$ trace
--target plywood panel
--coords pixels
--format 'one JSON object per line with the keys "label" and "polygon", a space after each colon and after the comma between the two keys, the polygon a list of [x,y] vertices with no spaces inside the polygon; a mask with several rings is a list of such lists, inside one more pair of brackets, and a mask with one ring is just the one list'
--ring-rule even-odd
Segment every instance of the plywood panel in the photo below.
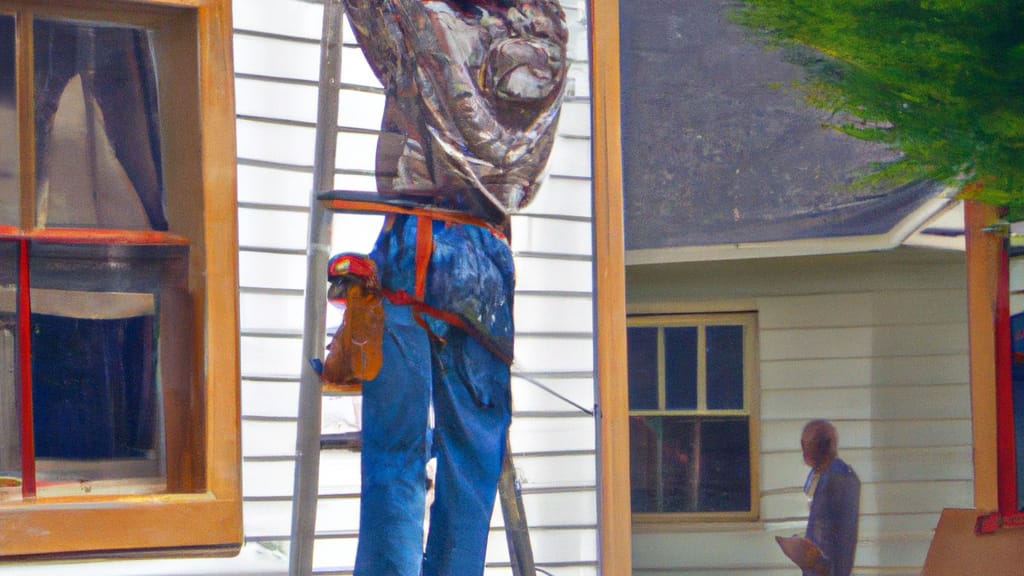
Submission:
{"label": "plywood panel", "polygon": [[974,525],[979,513],[972,509],[948,509],[943,511],[925,561],[921,576],[960,576],[966,574],[983,574],[987,576],[1019,576],[1024,566],[1024,530],[1003,530],[991,535],[978,536],[974,535]]}

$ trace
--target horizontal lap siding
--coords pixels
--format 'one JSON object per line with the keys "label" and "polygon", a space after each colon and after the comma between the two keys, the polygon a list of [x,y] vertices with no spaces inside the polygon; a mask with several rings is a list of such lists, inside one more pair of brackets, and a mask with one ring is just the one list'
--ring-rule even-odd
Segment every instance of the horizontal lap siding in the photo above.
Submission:
{"label": "horizontal lap siding", "polygon": [[[300,0],[247,0],[235,3],[235,46],[238,146],[242,405],[244,522],[247,541],[280,552],[284,568],[290,535],[303,329],[308,207],[312,185],[322,4]],[[511,444],[537,564],[560,576],[597,576],[595,420],[589,413],[594,406],[590,153],[590,113],[583,2],[563,1],[572,36],[571,90],[565,103],[547,178],[535,201],[512,222],[513,250],[517,261],[516,356],[512,386],[514,411]],[[383,93],[345,24],[344,30],[335,187],[372,191],[376,135],[383,107]],[[328,449],[321,457],[314,573],[350,575],[358,539],[359,453]],[[369,251],[382,219],[338,214],[333,220],[333,250]],[[358,424],[358,399],[326,398],[323,431],[345,432]],[[488,552],[488,576],[511,575],[501,512],[495,509]],[[328,332],[338,325],[338,314],[329,311]]]}
{"label": "horizontal lap siding", "polygon": [[[781,259],[772,261],[770,270],[757,263],[681,267],[629,293],[632,309],[700,311],[702,303],[719,310],[728,309],[730,300],[742,309],[755,309],[758,315],[760,364],[761,522],[750,524],[676,527],[671,530],[641,527],[634,537],[634,575],[697,574],[761,575],[794,573],[772,539],[775,535],[802,533],[807,518],[807,502],[801,488],[807,472],[798,444],[804,422],[817,417],[832,419],[840,433],[840,455],[856,469],[862,482],[860,529],[856,574],[917,575],[924,560],[940,510],[946,507],[971,507],[973,490],[970,406],[967,358],[966,298],[961,257],[925,255],[926,262],[914,265],[912,255],[900,254],[861,255],[809,260]],[[645,270],[645,279],[658,277],[652,270]]]}

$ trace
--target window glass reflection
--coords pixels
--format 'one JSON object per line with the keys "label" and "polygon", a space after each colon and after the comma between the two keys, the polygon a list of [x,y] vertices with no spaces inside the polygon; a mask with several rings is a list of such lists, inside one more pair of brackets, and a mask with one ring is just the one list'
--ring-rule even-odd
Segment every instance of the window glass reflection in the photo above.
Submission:
{"label": "window glass reflection", "polygon": [[697,355],[698,329],[692,327],[664,327],[665,368],[666,408],[671,409],[696,409],[698,396],[697,391],[698,386],[697,379],[698,362]]}
{"label": "window glass reflection", "polygon": [[34,43],[37,167],[37,226],[167,230],[161,161],[155,67],[148,31],[134,28],[54,20],[36,20],[33,24]]}
{"label": "window glass reflection", "polygon": [[170,246],[131,247],[34,244],[30,259],[32,294],[31,324],[33,416],[38,492],[40,497],[89,494],[129,494],[167,491],[168,441],[181,442],[181,431],[166,432],[163,397],[180,393],[172,382],[187,381],[176,371],[189,370],[182,358],[187,350],[168,351],[168,346],[184,341],[183,328],[165,318],[188,319],[188,310],[179,307],[187,295],[187,248]]}
{"label": "window glass reflection", "polygon": [[19,401],[18,396],[20,377],[17,362],[17,309],[16,305],[17,291],[18,247],[17,242],[0,242],[0,502],[21,494],[19,483],[21,478]]}
{"label": "window glass reflection", "polygon": [[751,506],[749,443],[749,420],[745,418],[719,418],[692,416],[630,416],[631,485],[631,500],[633,513],[666,512],[732,512],[748,510]]}
{"label": "window glass reflection", "polygon": [[707,351],[707,404],[709,409],[742,409],[744,405],[743,390],[744,386],[743,363],[743,326],[708,326],[706,331]]}
{"label": "window glass reflection", "polygon": [[0,15],[0,225],[17,225],[19,221],[20,206],[18,185],[19,159],[15,79],[15,20],[13,16]]}
{"label": "window glass reflection", "polygon": [[627,364],[629,387],[628,391],[629,401],[629,409],[658,409],[658,329],[647,327],[628,327],[627,332]]}

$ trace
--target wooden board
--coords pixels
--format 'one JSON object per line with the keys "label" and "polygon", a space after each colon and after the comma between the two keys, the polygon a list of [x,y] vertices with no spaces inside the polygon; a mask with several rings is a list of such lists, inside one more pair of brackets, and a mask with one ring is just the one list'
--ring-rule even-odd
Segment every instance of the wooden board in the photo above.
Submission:
{"label": "wooden board", "polygon": [[959,576],[970,574],[993,576],[1021,576],[1024,564],[1024,528],[1002,529],[992,535],[975,535],[975,523],[981,513],[973,509],[945,509],[942,513],[924,565],[921,576]]}

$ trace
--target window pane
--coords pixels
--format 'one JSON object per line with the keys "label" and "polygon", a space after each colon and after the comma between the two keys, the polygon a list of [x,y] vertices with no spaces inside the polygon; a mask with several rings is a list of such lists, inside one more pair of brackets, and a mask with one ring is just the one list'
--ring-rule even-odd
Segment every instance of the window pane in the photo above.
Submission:
{"label": "window pane", "polygon": [[188,386],[187,367],[169,359],[187,358],[188,350],[170,349],[187,343],[188,315],[186,310],[172,322],[162,322],[185,297],[187,249],[183,247],[153,246],[105,246],[33,244],[30,260],[32,291],[32,368],[34,424],[39,492],[40,497],[88,493],[152,493],[167,490],[168,469],[176,464],[167,455],[169,433],[165,434],[162,398],[179,395]]}
{"label": "window pane", "polygon": [[656,512],[695,512],[696,494],[696,480],[693,455],[694,439],[694,423],[691,417],[652,417],[631,416],[630,421],[631,477],[631,500],[633,513]]}
{"label": "window pane", "polygon": [[629,404],[629,409],[658,409],[658,379],[657,328],[649,327],[627,327],[627,341]]}
{"label": "window pane", "polygon": [[707,408],[712,409],[740,409],[744,408],[743,339],[743,326],[707,326],[706,331],[707,394]]}
{"label": "window pane", "polygon": [[15,79],[15,21],[13,16],[0,15],[0,225],[18,225],[20,208],[18,180],[19,170],[19,158]]}
{"label": "window pane", "polygon": [[705,419],[699,424],[700,448],[700,476],[699,509],[703,511],[748,511],[751,505],[750,484],[750,451],[748,418],[739,418]]}
{"label": "window pane", "polygon": [[[20,426],[18,394],[20,389],[20,373],[17,362],[17,312],[16,305],[17,291],[18,245],[14,242],[0,242],[0,476],[10,479],[21,479],[20,442]],[[0,501],[20,494],[20,489],[16,486],[5,486],[0,482]]]}
{"label": "window pane", "polygon": [[750,481],[749,426],[747,418],[705,418],[692,416],[654,417],[631,416],[630,420],[631,472],[631,496],[633,512],[724,512],[749,511],[751,504]]}
{"label": "window pane", "polygon": [[697,409],[697,327],[666,327],[664,331],[666,403],[666,409]]}
{"label": "window pane", "polygon": [[[1010,316],[1011,330],[1012,390],[1016,455],[1017,501],[1018,511],[1024,511],[1024,311]],[[1011,290],[1016,287],[1011,284]]]}
{"label": "window pane", "polygon": [[34,39],[37,168],[37,226],[167,230],[161,162],[155,67],[148,32],[135,28],[39,19],[33,23]]}

